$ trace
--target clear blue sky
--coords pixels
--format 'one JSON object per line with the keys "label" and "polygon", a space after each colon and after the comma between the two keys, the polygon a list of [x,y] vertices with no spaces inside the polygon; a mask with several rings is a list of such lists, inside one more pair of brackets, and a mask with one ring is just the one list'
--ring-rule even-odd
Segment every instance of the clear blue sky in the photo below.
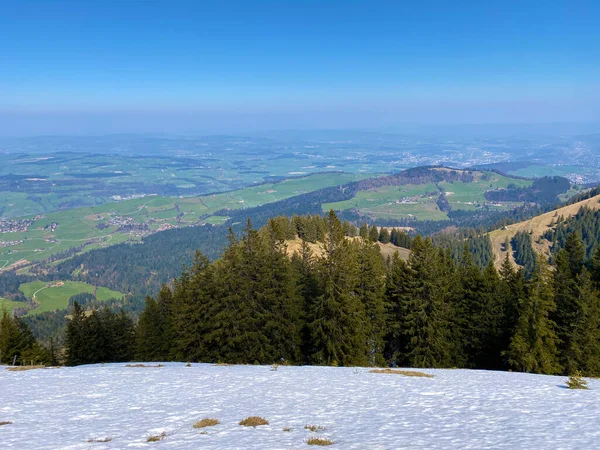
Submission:
{"label": "clear blue sky", "polygon": [[176,1],[108,0],[86,1],[0,1],[0,133],[19,132],[221,131],[287,128],[379,128],[401,123],[447,124],[458,123],[600,121],[600,1],[363,1]]}

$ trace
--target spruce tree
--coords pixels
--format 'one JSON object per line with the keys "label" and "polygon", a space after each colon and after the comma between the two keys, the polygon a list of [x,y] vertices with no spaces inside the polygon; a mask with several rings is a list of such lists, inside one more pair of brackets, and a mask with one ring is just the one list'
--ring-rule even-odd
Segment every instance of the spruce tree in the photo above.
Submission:
{"label": "spruce tree", "polygon": [[370,229],[369,230],[369,240],[372,242],[377,242],[379,238],[379,232],[376,225],[372,225]]}
{"label": "spruce tree", "polygon": [[385,302],[385,280],[386,272],[385,263],[378,247],[366,241],[357,244],[358,262],[358,279],[356,292],[365,309],[368,320],[367,325],[367,349],[369,357],[369,365],[384,365],[383,355],[386,319],[385,314],[386,309]]}
{"label": "spruce tree", "polygon": [[586,376],[600,376],[600,300],[597,292],[594,288],[588,271],[584,269],[577,277],[576,308],[572,333],[569,337],[568,346],[564,349],[563,359],[565,363],[564,369],[566,374],[571,374],[579,372]]}
{"label": "spruce tree", "polygon": [[66,365],[71,366],[82,364],[84,364],[88,361],[87,352],[87,345],[85,333],[85,316],[84,311],[81,307],[78,302],[74,302],[72,309],[71,317],[67,325],[65,337],[66,358],[65,361]]}
{"label": "spruce tree", "polygon": [[362,222],[364,223],[360,226],[359,232],[359,236],[364,239],[368,239],[369,235],[369,230],[368,225],[366,222]]}
{"label": "spruce tree", "polygon": [[551,273],[547,263],[540,257],[537,262],[529,287],[529,292],[521,307],[516,331],[511,341],[508,352],[509,363],[512,368],[519,371],[547,374],[554,374],[559,373],[561,369],[558,359],[558,353],[556,345],[557,337],[554,329],[555,325],[549,317],[556,307],[553,298]]}
{"label": "spruce tree", "polygon": [[394,296],[389,300],[399,302],[396,308],[400,315],[396,319],[405,347],[400,353],[401,361],[410,367],[447,367],[453,365],[455,352],[454,344],[455,340],[451,330],[452,326],[452,315],[450,285],[454,277],[450,276],[452,269],[445,264],[443,253],[435,249],[430,239],[422,240],[418,235],[412,243],[412,251],[406,268],[399,266],[401,270],[399,279],[395,280],[400,284],[391,287]]}
{"label": "spruce tree", "polygon": [[313,362],[317,364],[336,365],[364,365],[368,363],[367,352],[367,319],[364,306],[355,294],[357,280],[356,273],[357,269],[356,258],[350,244],[344,237],[340,222],[334,212],[330,211],[327,223],[328,227],[325,244],[323,249],[324,255],[317,264],[317,270],[321,294],[316,300],[313,306],[311,328],[315,352],[312,356]]}
{"label": "spruce tree", "polygon": [[135,353],[135,359],[142,361],[160,361],[162,354],[161,348],[162,342],[161,325],[164,319],[161,315],[161,312],[157,301],[150,297],[146,297],[144,310],[141,314],[137,325],[135,341],[136,346]]}

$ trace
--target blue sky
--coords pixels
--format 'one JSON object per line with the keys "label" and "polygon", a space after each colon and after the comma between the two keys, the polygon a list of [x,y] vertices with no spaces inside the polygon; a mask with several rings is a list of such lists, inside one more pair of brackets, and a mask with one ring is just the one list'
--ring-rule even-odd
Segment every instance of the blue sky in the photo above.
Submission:
{"label": "blue sky", "polygon": [[259,1],[69,1],[0,1],[0,133],[27,131],[33,133],[151,131],[200,132],[287,128],[379,128],[404,123],[434,124],[514,122],[599,121],[600,115],[600,1],[455,1]]}

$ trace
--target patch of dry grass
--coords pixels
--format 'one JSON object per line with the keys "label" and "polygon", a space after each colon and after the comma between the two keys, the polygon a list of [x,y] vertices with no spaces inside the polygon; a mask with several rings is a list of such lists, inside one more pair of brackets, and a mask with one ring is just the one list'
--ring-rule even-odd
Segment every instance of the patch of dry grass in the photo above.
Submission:
{"label": "patch of dry grass", "polygon": [[292,430],[292,428],[290,427],[284,427],[282,430],[282,431],[287,432],[291,432]]}
{"label": "patch of dry grass", "polygon": [[163,364],[153,365],[140,364],[142,363],[138,364],[127,364],[126,367],[133,368],[160,368],[165,366]]}
{"label": "patch of dry grass", "polygon": [[268,425],[269,421],[266,419],[262,417],[256,416],[251,416],[246,418],[239,422],[239,425],[244,426],[249,426],[254,427],[264,425]]}
{"label": "patch of dry grass", "polygon": [[14,423],[10,421],[0,421],[0,426],[9,425]]}
{"label": "patch of dry grass", "polygon": [[368,371],[371,373],[395,374],[406,376],[415,377],[419,377],[432,378],[435,376],[424,372],[405,370],[399,370],[386,368],[384,369],[375,369]]}
{"label": "patch of dry grass", "polygon": [[335,444],[335,441],[322,437],[313,437],[315,438],[310,438],[305,441],[307,445],[326,446],[332,445]]}
{"label": "patch of dry grass", "polygon": [[215,426],[221,423],[220,422],[219,420],[215,418],[205,418],[193,424],[193,428],[203,428],[211,426]]}
{"label": "patch of dry grass", "polygon": [[317,432],[324,431],[325,429],[325,427],[318,425],[310,424],[308,424],[304,426],[304,429],[309,430],[313,432]]}
{"label": "patch of dry grass", "polygon": [[216,366],[232,366],[233,364],[218,362],[212,365]]}
{"label": "patch of dry grass", "polygon": [[6,369],[9,371],[24,371],[38,369],[45,369],[46,367],[42,365],[37,365],[33,366],[20,366],[10,367]]}
{"label": "patch of dry grass", "polygon": [[168,432],[164,431],[162,433],[155,435],[149,435],[147,438],[147,442],[156,442],[161,441],[165,439],[167,435],[167,433]]}

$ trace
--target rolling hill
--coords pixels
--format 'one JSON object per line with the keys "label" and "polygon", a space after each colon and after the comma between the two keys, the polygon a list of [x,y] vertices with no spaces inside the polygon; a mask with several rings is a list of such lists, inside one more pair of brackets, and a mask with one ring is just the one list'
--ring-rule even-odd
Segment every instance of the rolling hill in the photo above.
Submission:
{"label": "rolling hill", "polygon": [[493,248],[495,262],[498,267],[505,258],[508,250],[509,259],[516,265],[509,242],[507,250],[504,244],[509,241],[519,232],[526,232],[531,234],[533,248],[538,252],[548,256],[551,243],[542,237],[544,233],[555,226],[557,219],[561,216],[566,219],[575,215],[581,208],[600,209],[600,194],[588,199],[568,205],[524,221],[507,226],[489,233]]}

